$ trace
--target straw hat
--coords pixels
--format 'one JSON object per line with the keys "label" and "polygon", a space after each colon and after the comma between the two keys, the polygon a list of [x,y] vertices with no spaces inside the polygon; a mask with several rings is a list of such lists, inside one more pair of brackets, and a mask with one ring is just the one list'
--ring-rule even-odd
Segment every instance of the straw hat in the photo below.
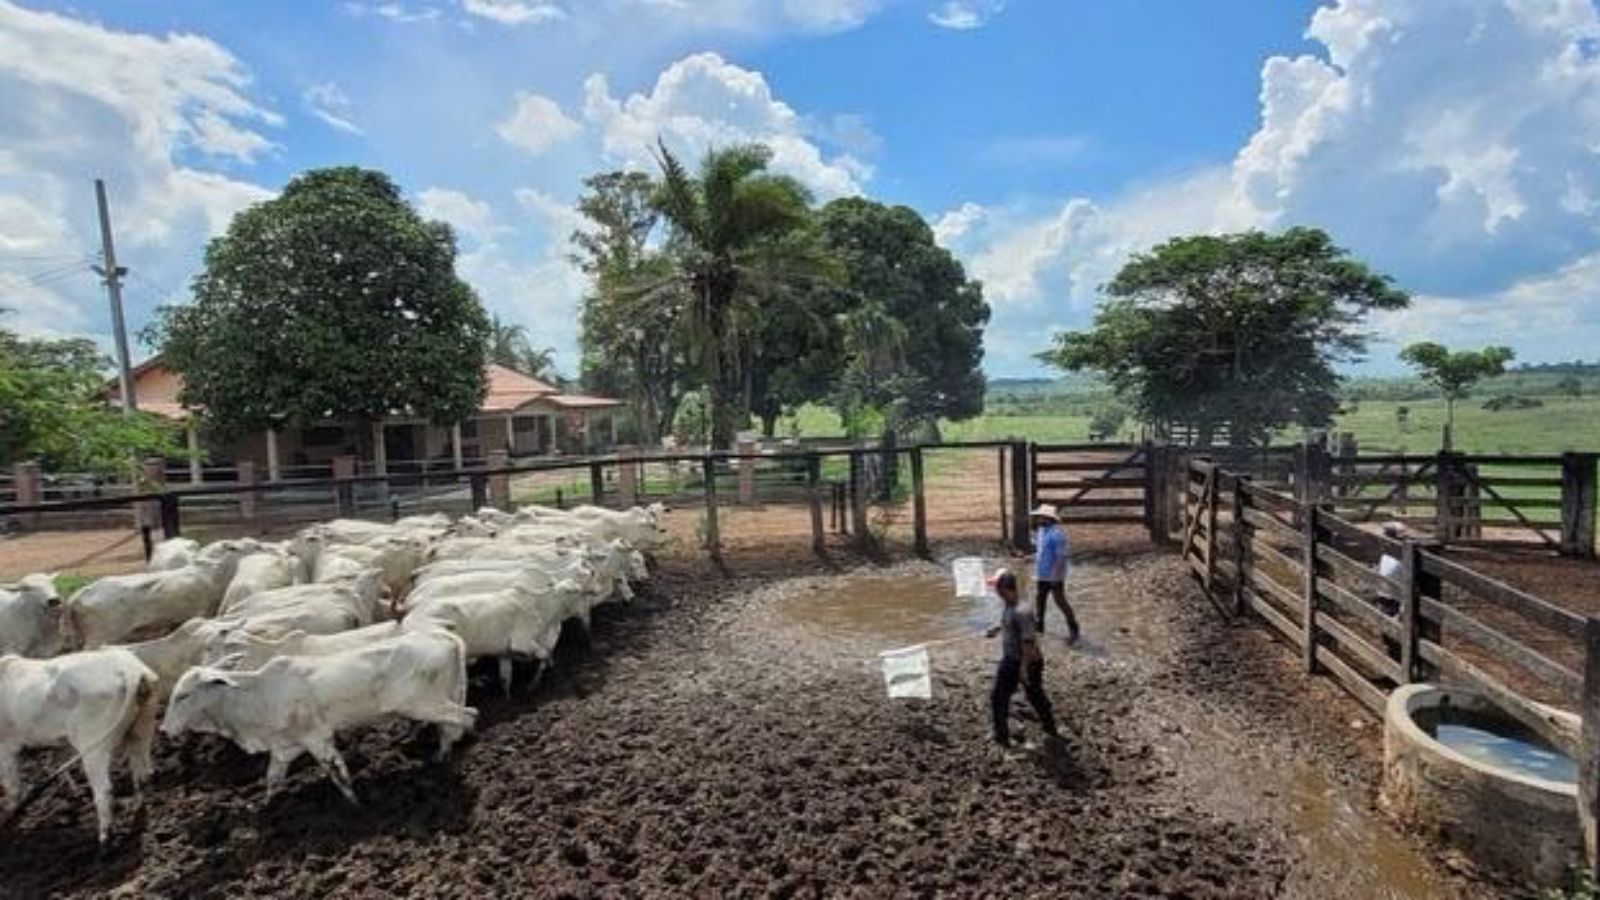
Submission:
{"label": "straw hat", "polygon": [[1054,520],[1059,519],[1059,513],[1057,509],[1053,504],[1043,503],[1031,511],[1030,516],[1034,518],[1046,518]]}

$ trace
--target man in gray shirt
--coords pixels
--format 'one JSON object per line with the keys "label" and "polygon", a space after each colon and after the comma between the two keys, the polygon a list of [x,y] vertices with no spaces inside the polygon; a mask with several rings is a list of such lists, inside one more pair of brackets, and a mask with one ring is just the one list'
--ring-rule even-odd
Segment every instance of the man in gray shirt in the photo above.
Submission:
{"label": "man in gray shirt", "polygon": [[1009,704],[1020,683],[1029,702],[1034,708],[1044,732],[1055,737],[1057,731],[1050,702],[1042,688],[1043,659],[1040,653],[1033,611],[1018,606],[1018,586],[1015,574],[1002,568],[989,581],[1003,604],[1001,623],[987,631],[990,637],[1001,636],[1001,654],[991,695],[992,739],[1002,747],[1010,747]]}

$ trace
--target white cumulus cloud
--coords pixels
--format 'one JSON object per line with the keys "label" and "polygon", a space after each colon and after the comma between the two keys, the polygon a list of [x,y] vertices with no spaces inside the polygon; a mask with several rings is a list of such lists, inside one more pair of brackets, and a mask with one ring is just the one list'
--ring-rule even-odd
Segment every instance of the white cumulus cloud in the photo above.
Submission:
{"label": "white cumulus cloud", "polygon": [[503,140],[533,155],[538,155],[574,137],[582,127],[564,112],[559,104],[547,97],[533,92],[521,91],[517,93],[512,113],[496,127],[496,131]]}
{"label": "white cumulus cloud", "polygon": [[459,234],[479,243],[491,241],[505,229],[499,225],[489,204],[458,190],[436,187],[429,187],[417,193],[417,208],[424,217],[446,222]]}
{"label": "white cumulus cloud", "polygon": [[760,33],[793,29],[808,32],[826,33],[845,31],[859,27],[886,4],[888,0],[619,0],[625,12],[631,9],[654,14],[665,23],[687,30],[719,30]]}
{"label": "white cumulus cloud", "polygon": [[543,23],[562,19],[566,17],[565,11],[555,3],[539,2],[526,2],[522,0],[461,0],[461,8],[470,15],[490,20],[508,26]]}
{"label": "white cumulus cloud", "polygon": [[928,14],[929,21],[940,27],[953,30],[971,30],[983,27],[995,16],[1002,12],[1005,6],[1004,0],[947,0]]}
{"label": "white cumulus cloud", "polygon": [[336,84],[329,82],[309,86],[302,94],[302,101],[307,111],[318,119],[336,130],[355,135],[363,135],[363,130],[349,118],[351,105],[349,99]]}
{"label": "white cumulus cloud", "polygon": [[843,151],[829,155],[813,139],[804,119],[775,95],[761,73],[734,65],[715,53],[699,53],[681,59],[662,71],[649,93],[636,93],[621,99],[612,95],[605,75],[593,74],[585,82],[584,118],[599,134],[604,152],[618,164],[644,168],[658,137],[693,161],[709,147],[759,140],[773,150],[772,169],[796,177],[824,200],[858,194],[872,174],[872,166]]}
{"label": "white cumulus cloud", "polygon": [[[99,249],[91,180],[99,176],[107,182],[121,262],[132,270],[126,294],[130,320],[141,322],[155,302],[171,299],[193,270],[206,239],[224,228],[237,209],[270,196],[265,189],[208,167],[216,160],[246,166],[275,145],[267,130],[281,125],[282,117],[250,95],[250,74],[228,51],[206,38],[177,32],[158,37],[117,31],[57,14],[37,12],[0,0],[0,132],[7,136],[0,157],[0,250],[18,247],[21,255],[82,260]],[[0,259],[0,279],[8,285],[4,326],[26,332],[105,332],[109,325],[96,278],[84,268],[56,273],[43,260]]]}

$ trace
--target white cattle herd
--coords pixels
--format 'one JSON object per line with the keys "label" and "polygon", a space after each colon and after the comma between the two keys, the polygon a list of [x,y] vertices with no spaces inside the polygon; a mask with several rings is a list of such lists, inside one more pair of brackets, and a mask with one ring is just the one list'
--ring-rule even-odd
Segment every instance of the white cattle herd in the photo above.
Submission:
{"label": "white cattle herd", "polygon": [[111,771],[117,758],[126,758],[138,798],[149,773],[156,728],[172,738],[187,731],[220,735],[250,753],[268,753],[267,794],[273,796],[295,758],[308,753],[351,802],[357,800],[334,738],[342,731],[394,716],[439,726],[439,759],[474,723],[477,711],[466,705],[467,662],[497,657],[503,688],[510,694],[513,659],[547,664],[567,620],[587,626],[595,606],[633,597],[632,583],[647,578],[645,556],[664,542],[663,510],[657,505],[626,510],[522,508],[511,514],[490,508],[454,521],[443,515],[413,516],[389,524],[344,519],[313,525],[281,544],[245,538],[200,545],[180,537],[156,546],[146,572],[100,578],[62,601],[48,575],[31,575],[0,588],[0,784],[8,811],[23,797],[18,755],[23,748],[66,742],[80,760],[92,790],[102,843],[112,822]]}

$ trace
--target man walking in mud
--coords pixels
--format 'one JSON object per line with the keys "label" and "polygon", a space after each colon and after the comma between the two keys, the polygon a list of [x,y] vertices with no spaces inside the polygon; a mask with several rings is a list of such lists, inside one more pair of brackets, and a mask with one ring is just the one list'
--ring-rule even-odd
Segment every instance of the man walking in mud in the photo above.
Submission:
{"label": "man walking in mud", "polygon": [[1036,627],[1044,633],[1049,597],[1053,595],[1056,603],[1065,616],[1069,632],[1068,640],[1075,643],[1079,639],[1080,629],[1073,610],[1065,597],[1065,585],[1068,569],[1068,541],[1064,530],[1061,526],[1057,509],[1049,504],[1042,504],[1031,512],[1035,529],[1034,542],[1036,547],[1035,570],[1035,605]]}
{"label": "man walking in mud", "polygon": [[1009,711],[1010,702],[1020,684],[1045,733],[1053,737],[1058,734],[1051,705],[1042,688],[1043,664],[1032,614],[1027,608],[1019,608],[1018,584],[1015,574],[1002,568],[989,579],[990,585],[1002,601],[1003,607],[1000,624],[989,629],[987,636],[1001,636],[1001,651],[991,695],[992,740],[1001,748],[1010,748]]}

